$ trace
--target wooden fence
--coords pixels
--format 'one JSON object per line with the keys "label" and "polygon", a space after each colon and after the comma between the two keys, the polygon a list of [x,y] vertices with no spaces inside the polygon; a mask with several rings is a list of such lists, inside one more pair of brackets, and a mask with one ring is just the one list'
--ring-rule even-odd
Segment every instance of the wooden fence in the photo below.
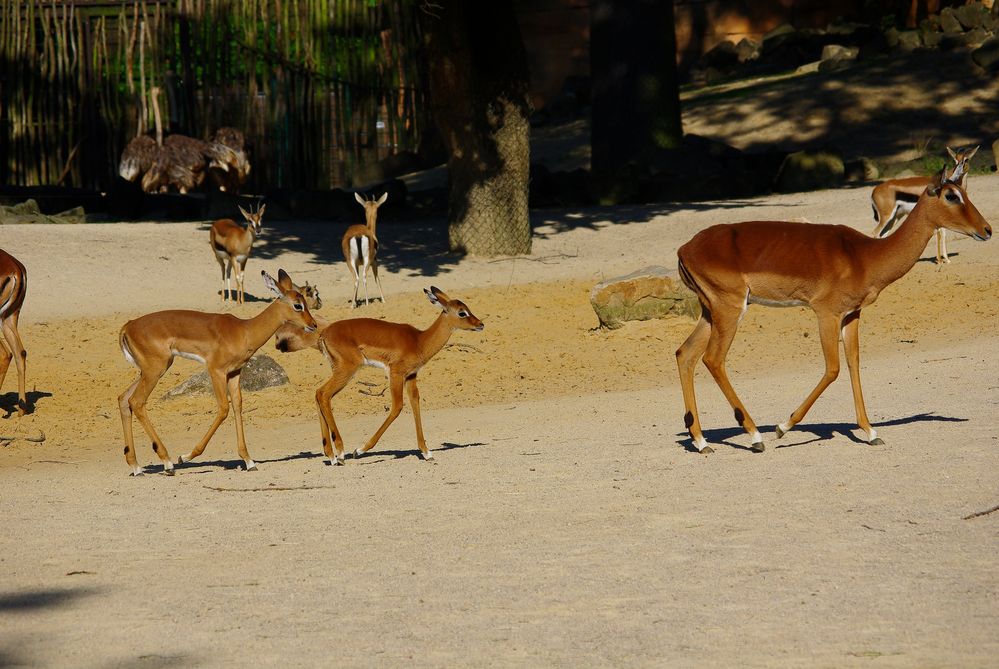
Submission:
{"label": "wooden fence", "polygon": [[403,0],[0,0],[0,185],[62,185],[105,189],[116,175],[119,156],[128,140],[154,127],[149,92],[155,85],[166,93],[159,103],[167,130],[205,139],[220,126],[234,126],[246,134],[253,168],[248,188],[328,188],[349,183],[356,168],[392,153],[417,148],[424,117],[425,71],[415,2]]}

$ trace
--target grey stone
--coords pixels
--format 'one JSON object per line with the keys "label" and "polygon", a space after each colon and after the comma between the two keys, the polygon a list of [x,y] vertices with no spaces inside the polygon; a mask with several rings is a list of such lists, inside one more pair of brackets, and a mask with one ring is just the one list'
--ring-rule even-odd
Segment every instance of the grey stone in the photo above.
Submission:
{"label": "grey stone", "polygon": [[813,190],[835,187],[843,183],[845,175],[845,165],[841,156],[830,151],[799,151],[788,155],[781,166],[776,179],[775,190],[783,193]]}
{"label": "grey stone", "polygon": [[762,44],[758,41],[747,38],[743,38],[736,46],[736,52],[739,62],[743,63],[755,60],[760,57],[762,50]]}
{"label": "grey stone", "polygon": [[598,284],[591,290],[590,301],[602,327],[613,329],[621,327],[626,321],[650,319],[678,315],[696,318],[701,313],[697,298],[682,282],[677,272],[660,266],[649,266],[626,275],[606,280]]}
{"label": "grey stone", "polygon": [[940,27],[943,32],[947,34],[953,34],[963,32],[964,28],[959,20],[955,15],[953,8],[947,7],[940,12]]}
{"label": "grey stone", "polygon": [[852,60],[856,59],[859,53],[859,47],[848,47],[837,44],[828,44],[823,47],[821,61],[834,60]]}
{"label": "grey stone", "polygon": [[9,206],[0,206],[0,224],[31,224],[38,223],[61,224],[77,224],[86,222],[86,215],[82,205],[56,214],[48,215],[42,213],[38,204],[34,199],[29,199],[23,202]]}
{"label": "grey stone", "polygon": [[973,2],[968,4],[953,8],[952,12],[955,17],[965,29],[969,30],[985,26],[989,11],[979,2]]}
{"label": "grey stone", "polygon": [[919,32],[915,30],[907,30],[905,31],[900,31],[898,36],[899,40],[898,44],[898,48],[902,50],[909,51],[919,48],[922,44],[920,37]]}
{"label": "grey stone", "polygon": [[[252,357],[244,367],[241,373],[240,382],[241,389],[246,392],[254,392],[268,388],[287,384],[289,380],[285,370],[269,356],[261,354]],[[214,394],[211,383],[206,370],[202,370],[176,386],[163,395],[163,399],[171,399],[177,397],[195,394]]]}
{"label": "grey stone", "polygon": [[972,53],[972,60],[979,66],[988,71],[995,71],[999,70],[999,37],[992,37],[984,42],[981,46]]}

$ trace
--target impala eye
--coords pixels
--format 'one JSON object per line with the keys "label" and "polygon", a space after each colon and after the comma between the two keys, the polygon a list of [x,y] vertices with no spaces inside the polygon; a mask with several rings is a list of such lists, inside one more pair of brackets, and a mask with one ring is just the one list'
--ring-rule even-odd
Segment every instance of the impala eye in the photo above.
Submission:
{"label": "impala eye", "polygon": [[295,303],[293,306],[294,310],[300,312],[304,310],[304,306],[300,303]]}
{"label": "impala eye", "polygon": [[959,195],[953,191],[948,191],[946,195],[945,194],[945,198],[948,202],[955,203],[960,203],[961,199]]}
{"label": "impala eye", "polygon": [[462,310],[457,313],[458,317],[463,318],[467,318],[470,314],[466,311]]}

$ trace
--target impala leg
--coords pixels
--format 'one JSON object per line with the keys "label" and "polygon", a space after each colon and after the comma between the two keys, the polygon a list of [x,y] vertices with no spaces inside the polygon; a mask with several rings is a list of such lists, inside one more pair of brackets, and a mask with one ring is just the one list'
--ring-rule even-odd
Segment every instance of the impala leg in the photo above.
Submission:
{"label": "impala leg", "polygon": [[130,406],[130,400],[141,380],[141,374],[118,398],[125,442],[124,453],[127,464],[131,467],[133,476],[138,476],[142,475],[142,471],[138,466],[135,448],[132,421],[132,412]]}
{"label": "impala leg", "polygon": [[397,417],[401,412],[403,405],[403,393],[405,378],[390,371],[390,389],[392,402],[392,406],[389,414],[383,423],[376,432],[363,447],[355,450],[354,455],[355,459],[375,446],[383,434]]}
{"label": "impala leg", "polygon": [[703,361],[733,409],[736,422],[751,436],[751,451],[756,452],[764,452],[765,446],[757,427],[732,386],[726,371],[725,362],[729,349],[737,331],[739,321],[746,307],[745,303],[720,315],[717,309],[713,313],[713,322]]}
{"label": "impala leg", "polygon": [[417,384],[416,374],[415,374],[406,379],[406,388],[414,415],[417,439],[417,443],[423,458],[428,461],[433,460],[433,456],[427,447],[423,432],[420,410],[420,396]]}
{"label": "impala leg", "polygon": [[221,280],[220,297],[224,302],[226,299],[226,259],[216,254],[215,256],[221,271]]}
{"label": "impala leg", "polygon": [[363,238],[363,248],[364,252],[362,269],[360,273],[364,293],[365,305],[369,305],[369,301],[366,282],[368,272],[369,262],[367,238]]}
{"label": "impala leg", "polygon": [[[18,375],[18,413],[22,416],[29,412],[26,396],[25,380],[26,364],[26,351],[17,331],[18,311],[2,322],[3,335],[14,361]],[[3,372],[0,376],[0,384],[8,368],[10,357],[3,366]]]}
{"label": "impala leg", "polygon": [[2,338],[0,338],[0,386],[2,386],[3,381],[9,368],[9,365],[12,359],[12,355],[10,350]]}
{"label": "impala leg", "polygon": [[810,408],[825,389],[837,378],[840,366],[838,346],[839,330],[842,319],[838,314],[826,315],[819,314],[819,332],[825,363],[825,372],[817,385],[804,401],[791,415],[787,422],[777,425],[776,429],[777,437],[781,437],[802,420]]}
{"label": "impala leg", "polygon": [[[159,457],[163,464],[165,474],[174,475],[174,468],[167,450],[154,428],[146,410],[146,402],[153,389],[159,380],[172,363],[172,358],[147,362],[145,367],[140,369],[140,378],[119,398],[120,403],[124,399],[132,413],[137,417],[151,440],[154,453]],[[128,461],[133,467],[133,473],[139,473],[137,466],[133,465],[135,448],[133,444],[128,443],[131,437],[131,423],[129,419],[126,431],[126,445],[132,452],[133,461]],[[123,411],[123,425],[125,422],[125,415]]]}
{"label": "impala leg", "polygon": [[354,295],[351,304],[351,308],[356,308],[358,303],[358,293],[360,277],[359,278],[355,260],[353,259],[348,265],[354,278]]}
{"label": "impala leg", "polygon": [[238,451],[246,466],[246,471],[257,471],[256,463],[250,457],[246,446],[242,416],[242,404],[240,380],[240,373],[238,372],[228,378],[227,383],[229,396],[233,409],[236,427]]}
{"label": "impala leg", "polygon": [[237,280],[239,295],[238,301],[240,305],[244,303],[244,287],[245,267],[248,257],[241,257],[238,261],[238,271]]}
{"label": "impala leg", "polygon": [[858,426],[867,433],[869,445],[884,445],[883,440],[878,437],[876,431],[871,424],[867,414],[863,397],[860,378],[859,341],[860,311],[857,311],[847,316],[844,320],[843,329],[843,343],[846,360],[850,375]]}
{"label": "impala leg", "polygon": [[202,454],[211,438],[228,415],[229,409],[229,401],[227,397],[226,379],[223,371],[209,369],[208,371],[216,398],[218,406],[218,414],[206,433],[200,441],[189,454],[179,456],[178,464],[185,463]]}
{"label": "impala leg", "polygon": [[344,443],[340,432],[336,424],[332,413],[331,404],[332,397],[341,391],[356,373],[357,366],[344,365],[343,361],[337,361],[333,367],[333,376],[316,391],[316,400],[319,414],[321,433],[324,451],[331,465],[343,464],[345,459],[344,452]]}
{"label": "impala leg", "polygon": [[946,228],[939,228],[936,230],[937,244],[937,264],[946,263],[950,263],[946,245]]}
{"label": "impala leg", "polygon": [[226,261],[225,276],[225,290],[226,294],[225,301],[228,302],[232,300],[232,289],[231,284],[233,269],[233,262],[231,258]]}
{"label": "impala leg", "polygon": [[[684,423],[693,441],[694,446],[699,452],[708,453],[714,452],[704,438],[701,430],[694,389],[694,368],[705,352],[711,332],[711,324],[709,319],[702,315],[694,330],[676,352],[676,356],[685,408]],[[702,307],[702,312],[706,314],[707,310]]]}
{"label": "impala leg", "polygon": [[377,259],[372,259],[371,266],[375,281],[379,291],[380,298],[382,303],[385,303],[385,300],[380,281],[378,273],[378,268]]}

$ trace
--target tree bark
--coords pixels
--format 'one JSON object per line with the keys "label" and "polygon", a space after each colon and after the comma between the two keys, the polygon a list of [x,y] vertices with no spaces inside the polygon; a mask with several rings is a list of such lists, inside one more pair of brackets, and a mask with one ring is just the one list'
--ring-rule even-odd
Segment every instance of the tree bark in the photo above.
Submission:
{"label": "tree bark", "polygon": [[439,0],[437,5],[426,10],[423,16],[429,56],[430,97],[434,118],[447,149],[449,180],[449,245],[453,251],[485,256],[530,253],[531,233],[528,211],[529,149],[529,116],[527,60],[511,0]]}

